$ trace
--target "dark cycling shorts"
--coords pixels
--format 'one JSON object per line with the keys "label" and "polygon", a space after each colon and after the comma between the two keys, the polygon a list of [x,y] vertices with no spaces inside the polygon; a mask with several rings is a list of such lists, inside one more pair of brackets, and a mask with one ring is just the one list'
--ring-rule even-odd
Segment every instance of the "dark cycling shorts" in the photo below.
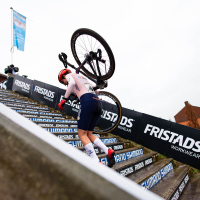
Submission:
{"label": "dark cycling shorts", "polygon": [[80,97],[81,104],[77,119],[78,125],[78,129],[80,129],[88,131],[93,131],[93,130],[97,123],[101,115],[102,110],[102,106],[101,102],[96,94],[86,93]]}

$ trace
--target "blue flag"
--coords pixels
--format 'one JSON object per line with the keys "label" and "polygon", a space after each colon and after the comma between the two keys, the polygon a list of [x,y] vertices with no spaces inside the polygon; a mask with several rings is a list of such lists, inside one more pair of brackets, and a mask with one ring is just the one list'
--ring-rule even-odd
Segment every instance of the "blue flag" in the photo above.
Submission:
{"label": "blue flag", "polygon": [[24,51],[25,38],[26,28],[26,17],[25,17],[22,15],[13,10],[13,45],[17,47],[18,50]]}

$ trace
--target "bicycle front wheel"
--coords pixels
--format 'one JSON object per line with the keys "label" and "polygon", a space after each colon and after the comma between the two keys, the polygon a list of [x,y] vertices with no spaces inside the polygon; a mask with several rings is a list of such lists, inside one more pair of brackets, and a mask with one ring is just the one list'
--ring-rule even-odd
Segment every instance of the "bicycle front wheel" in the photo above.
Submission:
{"label": "bicycle front wheel", "polygon": [[[99,49],[101,50],[102,54],[102,59],[106,62],[103,62],[99,61],[99,68],[98,70],[97,65],[94,59],[91,63],[97,75],[99,80],[106,80],[110,78],[113,74],[115,69],[115,61],[114,56],[109,46],[105,40],[97,33],[89,29],[83,28],[76,30],[73,34],[71,40],[71,47],[72,53],[76,61],[79,66],[85,59],[85,55],[92,51],[96,53]],[[95,78],[93,71],[89,65],[90,64],[85,64],[82,68],[82,69],[86,74],[92,78]]]}
{"label": "bicycle front wheel", "polygon": [[107,133],[112,131],[117,127],[121,120],[122,116],[122,107],[120,102],[112,93],[102,91],[97,94],[99,98],[102,103],[102,114],[94,130],[95,133]]}

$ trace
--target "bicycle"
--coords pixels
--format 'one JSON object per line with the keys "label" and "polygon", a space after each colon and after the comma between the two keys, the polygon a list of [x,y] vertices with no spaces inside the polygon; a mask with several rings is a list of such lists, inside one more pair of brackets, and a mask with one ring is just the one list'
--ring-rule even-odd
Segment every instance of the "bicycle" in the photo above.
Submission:
{"label": "bicycle", "polygon": [[[102,89],[107,88],[108,84],[107,80],[113,76],[115,68],[115,60],[112,51],[107,43],[99,34],[92,30],[84,28],[82,28],[75,31],[72,36],[71,41],[71,47],[72,53],[79,67],[76,67],[68,62],[67,61],[67,55],[64,53],[59,54],[59,59],[63,64],[65,68],[70,67],[76,70],[76,73],[81,73],[96,84],[96,87],[92,88],[95,90],[98,89]],[[120,101],[113,94],[104,91],[100,91],[97,95],[102,102],[103,110],[101,117],[98,122],[94,130],[95,133],[107,133],[113,131],[117,127],[121,120],[122,116],[122,107]],[[110,120],[110,122],[107,121]]]}

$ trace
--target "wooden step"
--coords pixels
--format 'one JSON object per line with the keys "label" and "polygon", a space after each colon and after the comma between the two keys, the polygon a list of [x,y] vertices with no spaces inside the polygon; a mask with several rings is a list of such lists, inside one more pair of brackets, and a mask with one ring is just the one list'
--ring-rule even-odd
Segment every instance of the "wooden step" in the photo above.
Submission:
{"label": "wooden step", "polygon": [[[166,174],[166,172],[168,172],[173,169],[172,160],[171,158],[166,158],[168,159],[163,159],[156,162],[151,165],[148,166],[129,176],[127,177],[130,179],[139,184],[147,189],[150,189],[162,179]],[[165,171],[164,172],[164,173],[161,172]]]}
{"label": "wooden step", "polygon": [[[115,152],[115,163],[117,163],[125,161],[133,158],[139,156],[143,155],[143,149],[138,147],[132,147],[134,148],[130,148],[121,150]],[[106,154],[101,154],[97,156],[99,157],[99,158],[102,163],[107,166],[108,164],[107,157],[106,159]]]}
{"label": "wooden step", "polygon": [[7,97],[5,98],[14,97],[19,97],[21,96],[16,94],[10,93],[6,93],[8,94],[2,93],[0,93],[0,97]]}
{"label": "wooden step", "polygon": [[26,113],[28,114],[23,114],[19,113],[25,117],[30,119],[35,118],[47,119],[62,120],[66,120],[66,116],[61,117],[59,116],[47,116],[34,114]]}
{"label": "wooden step", "polygon": [[12,93],[14,91],[10,90],[0,89],[0,92],[3,93]]}
{"label": "wooden step", "polygon": [[29,120],[35,122],[37,124],[44,123],[49,124],[53,123],[54,124],[77,124],[77,121],[75,120],[66,119],[62,120],[53,119],[39,118],[28,118]]}
{"label": "wooden step", "polygon": [[38,109],[45,110],[45,111],[50,109],[47,107],[33,106],[26,105],[22,105],[15,103],[17,104],[13,103],[9,103],[3,102],[4,105],[9,106],[17,107],[22,108],[27,108]]}
{"label": "wooden step", "polygon": [[156,161],[156,157],[157,153],[155,152],[150,153],[144,154],[138,157],[133,158],[123,162],[118,163],[113,166],[113,169],[119,173],[123,176],[127,176],[137,172],[139,170],[151,164]]}
{"label": "wooden step", "polygon": [[[125,149],[125,146],[123,142],[118,142],[114,143],[105,144],[109,149],[113,149],[113,150],[117,151]],[[97,155],[104,154],[106,153],[101,149],[95,145],[94,144],[94,149]],[[78,147],[78,149],[82,151],[87,154],[87,153],[84,147]]]}
{"label": "wooden step", "polygon": [[69,124],[71,123],[65,124],[59,124],[61,123],[57,124],[56,123],[52,124],[54,123],[50,124],[40,123],[36,123],[37,125],[42,127],[43,128],[69,128],[69,127],[73,128],[77,128],[77,124]]}
{"label": "wooden step", "polygon": [[22,110],[27,111],[40,112],[52,112],[48,110],[44,110],[36,109],[28,108],[14,107],[6,105],[8,107],[14,110]]}
{"label": "wooden step", "polygon": [[[188,174],[189,166],[183,165],[180,166],[174,169],[166,176],[159,182],[160,183],[156,185],[150,190],[165,199],[172,199],[177,197],[177,194],[180,196],[180,190],[182,194],[182,191],[185,187],[185,185],[183,181]],[[177,193],[177,188],[179,189]]]}
{"label": "wooden step", "polygon": [[[200,175],[199,173],[197,174],[193,174],[193,175],[188,182],[188,183],[179,200],[199,200],[200,198]],[[187,178],[186,176],[185,185],[187,181],[188,178],[189,180],[189,175]]]}
{"label": "wooden step", "polygon": [[20,100],[27,100],[28,98],[29,97],[24,97],[19,95],[11,94],[0,94],[0,98],[6,98]]}
{"label": "wooden step", "polygon": [[[64,139],[64,141],[65,141],[69,144],[70,144],[75,147],[83,147],[83,145],[81,141],[78,137],[78,133],[76,139],[74,136],[74,139],[69,139],[71,138],[67,139]],[[117,141],[117,137],[99,137],[100,140],[105,144],[116,143]],[[94,134],[94,135],[98,137],[98,134]]]}
{"label": "wooden step", "polygon": [[65,115],[64,114],[60,114],[51,112],[44,112],[46,111],[40,112],[29,111],[19,110],[15,110],[14,108],[15,111],[21,114],[31,114],[35,115],[33,114],[38,115],[43,115],[47,116],[45,115],[50,116],[57,116],[61,117]]}
{"label": "wooden step", "polygon": [[38,103],[30,101],[24,101],[12,99],[6,98],[0,98],[0,102],[6,102],[4,103],[11,102],[18,103],[24,105],[22,104],[30,105],[28,104],[33,105],[37,105]]}

